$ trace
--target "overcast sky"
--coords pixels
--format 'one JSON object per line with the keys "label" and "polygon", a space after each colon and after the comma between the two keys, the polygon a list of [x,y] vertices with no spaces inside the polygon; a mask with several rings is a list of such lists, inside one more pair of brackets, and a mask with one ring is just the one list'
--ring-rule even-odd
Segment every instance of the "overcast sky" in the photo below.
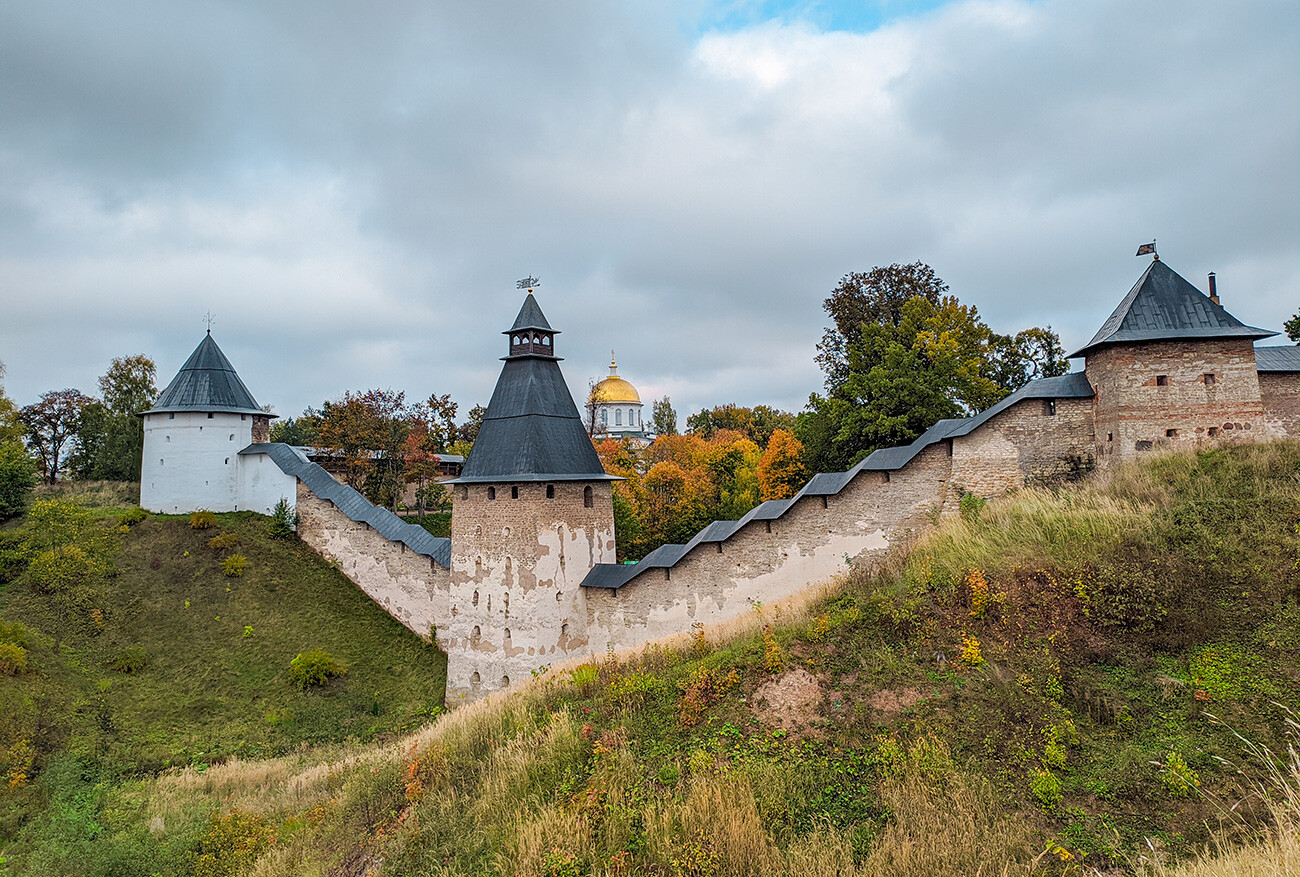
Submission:
{"label": "overcast sky", "polygon": [[820,304],[843,273],[923,259],[998,332],[1050,324],[1072,350],[1087,341],[1145,268],[1136,246],[1157,237],[1162,259],[1201,289],[1214,270],[1225,307],[1245,323],[1275,330],[1300,307],[1300,3],[1222,0],[796,3],[692,0],[528,2],[15,2],[0,4],[0,342],[7,393],[23,405],[45,390],[74,386],[90,393],[113,356],[148,353],[165,385],[203,336],[205,311],[215,314],[213,333],[257,399],[286,416],[349,390],[389,386],[417,399],[448,392],[466,409],[489,398],[521,296],[514,281],[532,273],[578,401],[616,348],[621,371],[648,401],[668,393],[681,414],[723,402],[800,409],[822,380],[812,358],[826,318]]}

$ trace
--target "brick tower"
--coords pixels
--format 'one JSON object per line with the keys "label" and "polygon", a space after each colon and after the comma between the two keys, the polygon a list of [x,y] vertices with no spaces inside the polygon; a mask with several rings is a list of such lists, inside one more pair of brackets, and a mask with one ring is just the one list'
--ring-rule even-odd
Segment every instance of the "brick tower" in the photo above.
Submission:
{"label": "brick tower", "polygon": [[595,452],[560,370],[552,330],[530,290],[512,327],[508,330],[509,352],[462,476],[452,481],[451,604],[449,623],[437,635],[449,658],[447,687],[448,701],[475,698],[504,687],[544,665],[586,651],[586,610],[579,584],[597,563],[613,563],[615,553],[611,481]]}
{"label": "brick tower", "polygon": [[1187,442],[1261,439],[1267,432],[1253,341],[1276,334],[1243,324],[1220,305],[1217,296],[1202,293],[1156,257],[1091,341],[1070,357],[1085,357],[1085,375],[1096,391],[1095,429],[1098,463],[1134,458],[1138,453]]}

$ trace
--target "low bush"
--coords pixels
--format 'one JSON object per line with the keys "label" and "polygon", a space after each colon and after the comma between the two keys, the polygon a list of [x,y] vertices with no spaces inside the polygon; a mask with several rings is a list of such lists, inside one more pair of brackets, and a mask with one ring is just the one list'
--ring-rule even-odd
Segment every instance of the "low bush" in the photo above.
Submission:
{"label": "low bush", "polygon": [[211,538],[208,543],[209,547],[215,550],[228,550],[240,544],[241,538],[239,534],[234,532],[227,532]]}
{"label": "low bush", "polygon": [[324,649],[315,648],[299,654],[290,662],[289,680],[297,687],[304,689],[314,685],[322,685],[331,678],[346,675],[347,669]]}
{"label": "low bush", "polygon": [[203,510],[191,513],[189,517],[189,523],[190,527],[196,530],[203,530],[212,528],[216,523],[215,515],[210,511]]}
{"label": "low bush", "polygon": [[133,526],[147,519],[148,513],[142,508],[137,506],[128,510],[120,515],[117,520],[118,525]]}
{"label": "low bush", "polygon": [[26,649],[16,643],[8,642],[0,642],[0,675],[11,676],[16,676],[26,671],[28,667]]}
{"label": "low bush", "polygon": [[241,554],[232,554],[225,558],[222,563],[223,574],[227,577],[241,577],[247,565],[247,560],[245,556]]}
{"label": "low bush", "polygon": [[74,545],[63,545],[40,553],[31,561],[28,571],[32,585],[39,592],[49,594],[66,593],[86,584],[95,576],[96,566],[84,550]]}
{"label": "low bush", "polygon": [[106,663],[109,668],[117,672],[128,674],[133,674],[143,671],[147,665],[147,654],[141,646],[132,646],[123,649],[110,658]]}

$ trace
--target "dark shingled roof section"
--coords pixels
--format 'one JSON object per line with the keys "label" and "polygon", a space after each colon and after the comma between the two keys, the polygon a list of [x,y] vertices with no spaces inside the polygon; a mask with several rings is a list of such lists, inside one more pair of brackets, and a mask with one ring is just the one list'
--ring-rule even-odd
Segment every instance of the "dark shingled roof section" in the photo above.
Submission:
{"label": "dark shingled roof section", "polygon": [[[535,481],[619,480],[606,474],[564,380],[557,360],[552,356],[532,353],[507,357],[480,428],[460,477],[445,483],[456,484]],[[532,296],[528,295],[515,326],[523,329],[521,322],[531,322],[530,328],[550,328]]]}
{"label": "dark shingled roof section", "polygon": [[599,564],[592,569],[580,584],[584,587],[617,589],[649,569],[670,568],[699,544],[722,542],[752,521],[777,520],[797,502],[806,497],[834,496],[843,490],[858,473],[865,471],[895,471],[906,465],[927,447],[950,438],[967,435],[1001,412],[1022,401],[1034,399],[1092,398],[1095,393],[1083,372],[1031,382],[995,405],[971,417],[940,420],[908,446],[879,449],[846,472],[816,474],[792,499],[763,502],[738,521],[720,521],[711,523],[684,545],[663,545],[635,564]]}
{"label": "dark shingled roof section", "polygon": [[177,374],[146,413],[175,412],[201,412],[264,413],[209,333],[204,338]]}
{"label": "dark shingled roof section", "polygon": [[552,329],[532,294],[528,294],[511,329],[507,330],[501,334],[510,334],[515,331],[526,329],[538,329],[557,334],[561,334],[556,330]]}
{"label": "dark shingled roof section", "polygon": [[1069,356],[1076,357],[1085,356],[1108,344],[1158,340],[1236,337],[1258,339],[1277,334],[1243,324],[1161,261],[1154,260],[1089,343]]}
{"label": "dark shingled roof section", "polygon": [[405,545],[414,552],[429,557],[444,568],[450,566],[451,540],[445,537],[436,537],[420,526],[407,523],[390,511],[373,505],[354,489],[338,482],[325,470],[317,464],[309,461],[304,452],[282,443],[262,443],[248,446],[239,452],[240,456],[266,454],[285,474],[295,477],[309,488],[317,497],[329,501],[351,520],[368,525],[387,540]]}
{"label": "dark shingled roof section", "polygon": [[1259,347],[1255,348],[1255,354],[1258,372],[1300,372],[1300,344],[1291,346],[1281,346]]}

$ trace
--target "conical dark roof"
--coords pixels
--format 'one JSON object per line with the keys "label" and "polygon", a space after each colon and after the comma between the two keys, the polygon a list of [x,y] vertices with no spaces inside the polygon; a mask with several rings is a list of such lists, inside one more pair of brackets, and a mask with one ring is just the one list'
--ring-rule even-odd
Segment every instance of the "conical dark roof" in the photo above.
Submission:
{"label": "conical dark roof", "polygon": [[551,328],[535,299],[530,292],[526,297],[515,321],[511,328],[501,334],[506,334],[525,329],[538,329],[556,334],[560,332]]}
{"label": "conical dark roof", "polygon": [[[477,436],[460,477],[449,483],[474,483],[523,481],[616,480],[605,473],[554,356],[525,353],[507,357]],[[528,328],[553,332],[532,295],[528,296],[512,330]]]}
{"label": "conical dark roof", "polygon": [[1179,339],[1204,339],[1232,337],[1258,339],[1277,334],[1243,324],[1161,261],[1154,260],[1089,343],[1070,357],[1085,356],[1106,345],[1118,343]]}
{"label": "conical dark roof", "polygon": [[152,408],[147,413],[172,412],[223,412],[259,414],[263,412],[209,332],[200,343],[175,377],[162,392]]}

